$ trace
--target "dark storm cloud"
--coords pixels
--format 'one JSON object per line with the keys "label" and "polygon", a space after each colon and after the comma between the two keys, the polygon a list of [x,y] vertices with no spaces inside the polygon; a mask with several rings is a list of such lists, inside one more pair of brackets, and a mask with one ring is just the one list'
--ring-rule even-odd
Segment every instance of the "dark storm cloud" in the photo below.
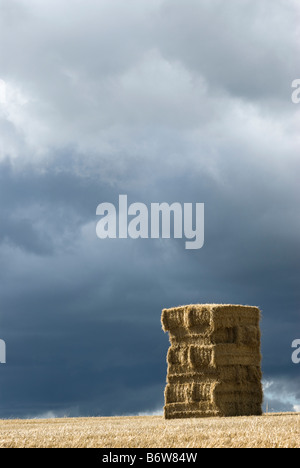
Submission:
{"label": "dark storm cloud", "polygon": [[[297,2],[235,1],[157,1],[149,2],[112,0],[96,3],[73,0],[71,11],[67,1],[39,2],[1,1],[1,42],[7,45],[1,52],[1,73],[7,84],[7,101],[0,109],[1,144],[0,149],[0,338],[7,341],[7,364],[0,367],[0,416],[129,414],[162,408],[168,338],[160,329],[161,308],[195,302],[223,302],[259,305],[263,312],[263,367],[270,407],[291,410],[299,405],[299,371],[291,360],[291,344],[299,332],[299,169],[298,108],[290,103],[290,83],[297,71]],[[182,240],[99,240],[96,236],[96,206],[104,201],[116,204],[120,193],[127,193],[129,202],[205,202],[205,245],[200,251],[186,251]]]}
{"label": "dark storm cloud", "polygon": [[166,354],[166,345],[163,339],[157,339],[157,327],[148,325],[147,329],[140,324],[129,324],[125,321],[119,321],[115,324],[108,323],[104,320],[96,319],[92,322],[85,318],[83,313],[81,319],[68,320],[66,316],[46,318],[43,326],[33,322],[30,331],[20,337],[12,335],[9,340],[11,350],[10,365],[3,369],[1,381],[7,384],[1,386],[1,417],[15,417],[21,415],[37,415],[50,409],[55,412],[64,411],[73,408],[70,416],[74,416],[76,410],[78,414],[103,415],[136,412],[139,407],[143,408],[161,406],[166,365],[160,354]]}
{"label": "dark storm cloud", "polygon": [[[18,209],[31,212],[30,207],[36,200],[35,193],[48,217],[45,221],[47,228],[56,233],[56,245],[61,246],[60,238],[68,234],[69,245],[49,252],[27,249],[24,255],[4,244],[1,251],[4,269],[7,260],[8,273],[1,275],[2,319],[2,334],[11,350],[9,364],[2,372],[2,417],[21,415],[39,415],[52,411],[56,414],[109,414],[138,412],[142,409],[155,409],[161,406],[166,367],[165,359],[168,341],[160,329],[160,312],[163,307],[190,302],[238,302],[260,305],[263,310],[263,351],[266,377],[280,375],[297,380],[291,360],[290,344],[298,321],[297,298],[296,294],[299,259],[295,258],[296,247],[291,230],[282,231],[279,239],[273,230],[279,215],[285,225],[292,226],[283,205],[280,211],[270,212],[267,225],[262,222],[269,204],[259,207],[260,190],[249,201],[232,199],[232,190],[205,181],[201,184],[191,176],[160,180],[160,184],[144,191],[137,199],[138,193],[129,194],[129,199],[150,203],[153,188],[159,200],[205,201],[207,207],[205,248],[192,255],[185,251],[182,241],[137,241],[123,240],[99,241],[95,235],[95,218],[93,211],[99,201],[115,201],[118,195],[108,188],[100,194],[98,178],[86,180],[66,172],[44,174],[42,179],[28,169],[17,175],[4,164],[7,186],[14,184],[13,195],[19,186],[24,197],[7,198],[6,212],[13,212],[18,200]],[[282,330],[283,306],[289,321]],[[67,215],[71,208],[75,213],[76,225]],[[56,228],[63,218],[63,230]],[[86,234],[79,228],[86,225]],[[255,213],[255,220],[248,214]],[[58,187],[64,187],[61,194]],[[56,218],[57,206],[60,212]]]}

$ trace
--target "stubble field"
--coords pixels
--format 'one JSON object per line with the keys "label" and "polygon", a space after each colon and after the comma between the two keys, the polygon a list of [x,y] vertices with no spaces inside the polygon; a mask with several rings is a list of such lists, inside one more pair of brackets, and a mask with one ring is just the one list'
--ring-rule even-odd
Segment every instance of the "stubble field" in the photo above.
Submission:
{"label": "stubble field", "polygon": [[260,417],[249,417],[173,420],[166,420],[159,416],[129,417],[97,418],[71,418],[40,420],[0,420],[0,448],[7,448],[170,448],[296,448],[300,448],[300,414],[292,413],[284,414],[271,414]]}

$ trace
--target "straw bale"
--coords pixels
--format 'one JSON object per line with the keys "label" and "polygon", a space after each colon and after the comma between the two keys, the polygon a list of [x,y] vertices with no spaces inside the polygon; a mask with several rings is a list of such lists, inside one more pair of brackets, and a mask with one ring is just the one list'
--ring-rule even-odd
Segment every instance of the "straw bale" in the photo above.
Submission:
{"label": "straw bale", "polygon": [[168,368],[165,395],[165,418],[172,418],[248,415],[253,414],[260,415],[263,395],[261,381],[261,362],[260,343],[261,337],[259,325],[261,314],[257,307],[232,305],[204,304],[197,304],[177,307],[163,310],[161,319],[163,330],[168,331],[171,345],[167,355]]}
{"label": "straw bale", "polygon": [[238,384],[235,382],[224,383],[208,379],[198,383],[193,382],[169,384],[166,386],[165,393],[165,402],[168,403],[184,402],[188,403],[199,402],[209,402],[219,404],[222,402],[229,402],[242,400],[242,402],[249,400],[262,403],[262,386],[257,383],[251,383],[247,382],[242,384]]}
{"label": "straw bale", "polygon": [[163,309],[161,321],[163,330],[171,332],[179,328],[186,328],[191,329],[198,326],[211,329],[211,331],[218,328],[228,328],[240,325],[246,324],[258,327],[261,315],[260,310],[256,307],[249,306],[229,305],[205,304],[204,305],[198,304],[178,307],[169,309]]}
{"label": "straw bale", "polygon": [[198,327],[190,329],[181,327],[177,329],[173,329],[170,333],[170,343],[175,346],[178,345],[192,345],[190,344],[205,346],[212,344],[227,344],[234,343],[244,345],[254,346],[259,345],[261,336],[258,328],[252,325],[247,326],[241,326],[218,328],[214,330],[208,329],[208,328],[204,331]]}
{"label": "straw bale", "polygon": [[261,403],[249,401],[250,402],[244,402],[232,401],[219,406],[208,403],[175,403],[169,404],[164,407],[164,415],[166,419],[191,418],[223,417],[246,416],[261,416],[262,414]]}
{"label": "straw bale", "polygon": [[218,369],[210,368],[200,369],[188,368],[178,365],[169,365],[168,367],[167,380],[168,383],[203,382],[207,379],[214,379],[223,382],[234,382],[238,383],[249,382],[261,382],[262,374],[260,366],[222,366]]}

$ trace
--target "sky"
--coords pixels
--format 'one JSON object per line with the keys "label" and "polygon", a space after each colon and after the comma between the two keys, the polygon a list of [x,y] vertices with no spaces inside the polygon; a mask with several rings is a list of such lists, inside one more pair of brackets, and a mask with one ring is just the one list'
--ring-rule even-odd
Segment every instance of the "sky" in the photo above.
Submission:
{"label": "sky", "polygon": [[[262,309],[262,346],[265,399],[270,411],[300,411],[300,367],[292,362],[292,342],[300,337],[299,321],[300,237],[299,197],[300,105],[291,103],[292,81],[300,78],[300,3],[295,0],[126,0],[0,0],[0,77],[2,85],[0,109],[0,336],[6,343],[7,363],[0,365],[0,418],[161,414],[167,367],[168,336],[161,330],[160,317],[162,308],[194,303],[226,303],[255,305]],[[129,203],[205,203],[205,244],[201,250],[186,250],[183,239],[99,239],[96,235],[96,207],[105,201],[117,205],[120,194],[127,194]]]}

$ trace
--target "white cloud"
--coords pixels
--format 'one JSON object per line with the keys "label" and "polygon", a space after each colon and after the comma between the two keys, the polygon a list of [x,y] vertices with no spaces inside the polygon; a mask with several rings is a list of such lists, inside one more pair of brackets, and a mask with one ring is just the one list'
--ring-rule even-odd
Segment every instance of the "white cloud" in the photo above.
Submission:
{"label": "white cloud", "polygon": [[64,409],[53,411],[55,410],[47,410],[36,415],[32,414],[28,414],[24,416],[24,419],[56,419],[61,418],[74,417],[79,416],[79,409],[76,407],[72,408]]}
{"label": "white cloud", "polygon": [[282,411],[289,409],[291,412],[294,408],[294,412],[295,411],[300,408],[299,404],[299,400],[297,396],[298,388],[297,381],[293,381],[292,379],[275,378],[269,381],[267,380],[263,381],[264,397],[264,403],[270,412]]}
{"label": "white cloud", "polygon": [[163,414],[163,409],[159,408],[161,409],[154,410],[153,412],[153,410],[141,412],[136,415],[139,416],[162,416]]}

